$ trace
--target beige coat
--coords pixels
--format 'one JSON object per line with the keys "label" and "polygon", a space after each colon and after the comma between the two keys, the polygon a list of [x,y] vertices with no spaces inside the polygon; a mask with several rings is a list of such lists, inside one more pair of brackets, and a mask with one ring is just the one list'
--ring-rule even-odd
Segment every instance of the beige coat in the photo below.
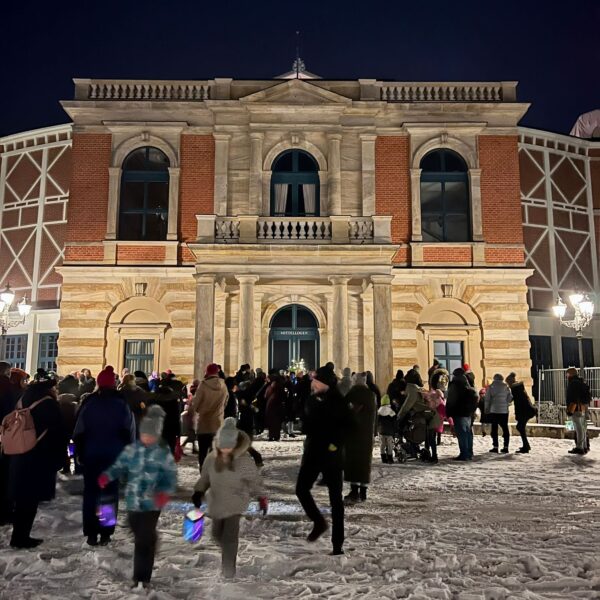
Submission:
{"label": "beige coat", "polygon": [[216,433],[223,423],[225,409],[228,398],[228,392],[224,381],[217,376],[211,376],[204,379],[198,387],[192,405],[192,411],[196,418],[196,433],[201,434]]}
{"label": "beige coat", "polygon": [[233,461],[230,469],[229,465],[223,465],[219,467],[216,449],[209,453],[202,467],[202,473],[194,488],[195,491],[199,491],[206,495],[208,515],[214,519],[222,519],[245,512],[252,498],[258,498],[263,494],[262,481],[259,471],[248,452],[250,445],[250,438],[243,432],[239,430],[237,443],[233,453]]}

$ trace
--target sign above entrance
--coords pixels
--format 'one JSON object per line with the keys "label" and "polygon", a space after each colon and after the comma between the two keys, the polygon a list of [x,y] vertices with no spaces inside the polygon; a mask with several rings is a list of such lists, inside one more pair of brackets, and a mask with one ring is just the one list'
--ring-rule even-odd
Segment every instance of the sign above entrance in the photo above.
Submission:
{"label": "sign above entrance", "polygon": [[314,330],[274,330],[274,333],[277,333],[278,335],[293,336],[314,336]]}

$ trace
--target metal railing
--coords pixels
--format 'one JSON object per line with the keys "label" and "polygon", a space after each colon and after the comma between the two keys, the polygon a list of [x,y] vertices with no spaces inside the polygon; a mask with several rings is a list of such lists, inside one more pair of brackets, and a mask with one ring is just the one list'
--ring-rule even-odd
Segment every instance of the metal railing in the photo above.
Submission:
{"label": "metal railing", "polygon": [[[539,369],[538,374],[538,398],[537,402],[538,410],[538,422],[546,424],[564,424],[566,420],[566,396],[567,386],[566,369]],[[600,367],[585,367],[583,371],[583,378],[589,386],[592,398],[591,409],[600,408]]]}

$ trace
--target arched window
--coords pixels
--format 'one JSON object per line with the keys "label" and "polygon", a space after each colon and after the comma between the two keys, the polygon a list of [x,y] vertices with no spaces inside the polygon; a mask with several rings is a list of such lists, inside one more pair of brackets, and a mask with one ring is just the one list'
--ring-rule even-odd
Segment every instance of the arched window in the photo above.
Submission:
{"label": "arched window", "polygon": [[169,199],[169,160],[165,153],[154,147],[141,147],[134,150],[125,158],[122,168],[119,209],[119,229],[118,238],[122,240],[165,240],[167,232],[168,209]]}
{"label": "arched window", "polygon": [[471,240],[471,227],[468,170],[467,165],[461,156],[453,151],[446,149],[438,149],[430,152],[423,157],[420,164],[422,170],[420,189],[422,231],[423,241],[446,242],[462,242]]}
{"label": "arched window", "polygon": [[301,150],[290,150],[279,155],[273,162],[271,184],[271,216],[319,216],[320,197],[318,165],[315,159],[308,153]]}

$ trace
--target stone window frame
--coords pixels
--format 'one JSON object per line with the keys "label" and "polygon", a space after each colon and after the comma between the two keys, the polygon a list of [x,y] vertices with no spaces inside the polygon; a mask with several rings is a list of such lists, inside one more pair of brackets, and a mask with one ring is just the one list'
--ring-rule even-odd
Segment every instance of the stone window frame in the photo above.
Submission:
{"label": "stone window frame", "polygon": [[331,215],[328,182],[329,176],[328,163],[326,157],[317,146],[303,139],[294,139],[290,140],[284,140],[273,145],[265,155],[262,162],[262,184],[263,194],[261,210],[263,216],[270,216],[271,212],[271,201],[270,192],[271,188],[272,168],[274,162],[283,152],[294,150],[302,150],[310,154],[317,163],[320,191],[320,202],[319,213],[321,218]]}
{"label": "stone window frame", "polygon": [[[422,143],[413,153],[410,170],[411,182],[412,234],[411,238],[412,242],[424,243],[422,234],[420,189],[421,185],[421,160],[430,152],[437,149],[449,149],[460,155],[467,165],[471,214],[471,227],[472,239],[464,244],[483,241],[482,205],[481,200],[481,170],[479,166],[477,149],[463,140],[446,134],[441,134]],[[433,243],[445,244],[448,242],[430,242]]]}
{"label": "stone window frame", "polygon": [[[163,151],[169,160],[169,196],[168,219],[166,241],[176,241],[178,237],[179,185],[180,172],[178,152],[170,143],[158,136],[146,133],[142,133],[124,140],[113,150],[111,164],[109,168],[109,188],[107,212],[107,221],[106,240],[119,241],[117,235],[118,229],[119,211],[122,171],[122,165],[129,154],[136,149],[151,146]],[[142,244],[146,243],[155,244],[162,242],[140,240],[136,243]]]}

